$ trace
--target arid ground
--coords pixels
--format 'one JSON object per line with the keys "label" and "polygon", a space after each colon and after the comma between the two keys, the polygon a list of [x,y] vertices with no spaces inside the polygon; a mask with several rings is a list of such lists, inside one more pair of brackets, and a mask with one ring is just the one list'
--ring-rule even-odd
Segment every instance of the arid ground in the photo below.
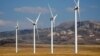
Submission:
{"label": "arid ground", "polygon": [[54,48],[54,54],[51,54],[50,51],[50,45],[46,44],[40,44],[39,46],[39,44],[35,47],[37,47],[36,50],[36,54],[33,53],[33,50],[32,45],[28,44],[19,44],[19,46],[18,53],[15,52],[15,45],[14,44],[12,45],[7,44],[7,45],[0,46],[0,56],[100,56],[100,45],[81,45],[77,46],[79,47],[79,53],[78,54],[74,54],[74,45],[55,45]]}

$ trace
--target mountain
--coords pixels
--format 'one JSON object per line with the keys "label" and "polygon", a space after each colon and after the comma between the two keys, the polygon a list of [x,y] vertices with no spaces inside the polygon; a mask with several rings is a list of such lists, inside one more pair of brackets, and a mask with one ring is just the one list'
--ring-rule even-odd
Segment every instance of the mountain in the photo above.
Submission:
{"label": "mountain", "polygon": [[[94,21],[80,21],[82,22],[78,22],[78,43],[81,44],[100,44],[100,22]],[[54,28],[54,44],[74,44],[74,22],[64,22],[60,24]],[[40,33],[38,34],[40,35],[36,34],[36,43],[41,44],[50,44],[51,39],[50,36],[50,28],[46,28],[42,29],[40,27],[36,33]],[[21,43],[32,43],[33,39],[32,35],[33,33],[32,34],[32,29],[26,29],[24,30],[19,30],[18,33],[18,42]],[[5,32],[0,32],[0,45],[2,45],[8,43],[15,43],[15,31],[7,31]]]}

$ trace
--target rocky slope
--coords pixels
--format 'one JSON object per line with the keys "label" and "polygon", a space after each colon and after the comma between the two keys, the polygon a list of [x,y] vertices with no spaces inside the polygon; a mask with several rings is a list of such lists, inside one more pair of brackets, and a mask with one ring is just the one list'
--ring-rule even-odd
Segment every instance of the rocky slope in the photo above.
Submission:
{"label": "rocky slope", "polygon": [[[94,21],[81,21],[83,22],[78,22],[78,43],[81,44],[100,44],[100,22]],[[62,23],[54,28],[54,44],[74,44],[74,22],[66,22]],[[50,44],[50,39],[51,41],[50,34],[50,28],[46,28],[42,29],[38,29],[38,32],[35,32],[39,34],[36,34],[36,43],[45,44]],[[32,43],[33,39],[32,34],[32,29],[26,29],[24,30],[19,30],[18,33],[18,39],[19,43]],[[8,43],[15,43],[15,31],[7,31],[5,32],[0,32],[0,45],[2,45]]]}

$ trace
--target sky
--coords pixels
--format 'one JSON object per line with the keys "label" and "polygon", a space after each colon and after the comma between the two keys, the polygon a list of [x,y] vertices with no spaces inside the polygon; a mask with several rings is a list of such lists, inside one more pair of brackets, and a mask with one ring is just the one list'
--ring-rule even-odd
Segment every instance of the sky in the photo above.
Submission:
{"label": "sky", "polygon": [[[50,15],[51,17],[50,12],[48,6],[49,3],[51,7],[54,15],[58,14],[56,15],[58,15],[56,19],[56,25],[58,25],[63,22],[72,21],[74,21],[74,11],[73,9],[75,5],[74,0],[0,0],[0,32],[3,31],[8,31],[15,30],[16,22],[17,20],[19,23],[19,27],[20,25],[19,29],[32,29],[32,24],[25,18],[27,17],[33,20],[36,20],[37,17],[40,12],[43,13],[40,16],[40,18],[38,22],[38,28],[43,28],[50,27]],[[80,20],[93,20],[97,21],[100,20],[100,11],[99,13],[100,7],[99,8],[100,2],[100,0],[80,0]]]}

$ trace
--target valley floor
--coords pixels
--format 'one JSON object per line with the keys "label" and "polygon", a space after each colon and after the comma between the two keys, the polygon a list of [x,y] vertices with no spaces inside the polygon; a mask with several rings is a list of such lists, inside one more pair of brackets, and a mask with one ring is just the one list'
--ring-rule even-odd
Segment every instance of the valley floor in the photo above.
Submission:
{"label": "valley floor", "polygon": [[74,45],[55,45],[54,50],[54,54],[51,54],[50,51],[50,45],[46,44],[48,45],[45,44],[37,45],[36,48],[37,46],[36,50],[36,54],[33,53],[33,50],[32,45],[29,44],[25,45],[26,44],[22,45],[20,44],[19,46],[18,53],[15,52],[15,45],[8,45],[0,46],[0,56],[100,56],[100,45],[81,45],[77,46],[79,47],[79,53],[78,54],[74,54]]}

